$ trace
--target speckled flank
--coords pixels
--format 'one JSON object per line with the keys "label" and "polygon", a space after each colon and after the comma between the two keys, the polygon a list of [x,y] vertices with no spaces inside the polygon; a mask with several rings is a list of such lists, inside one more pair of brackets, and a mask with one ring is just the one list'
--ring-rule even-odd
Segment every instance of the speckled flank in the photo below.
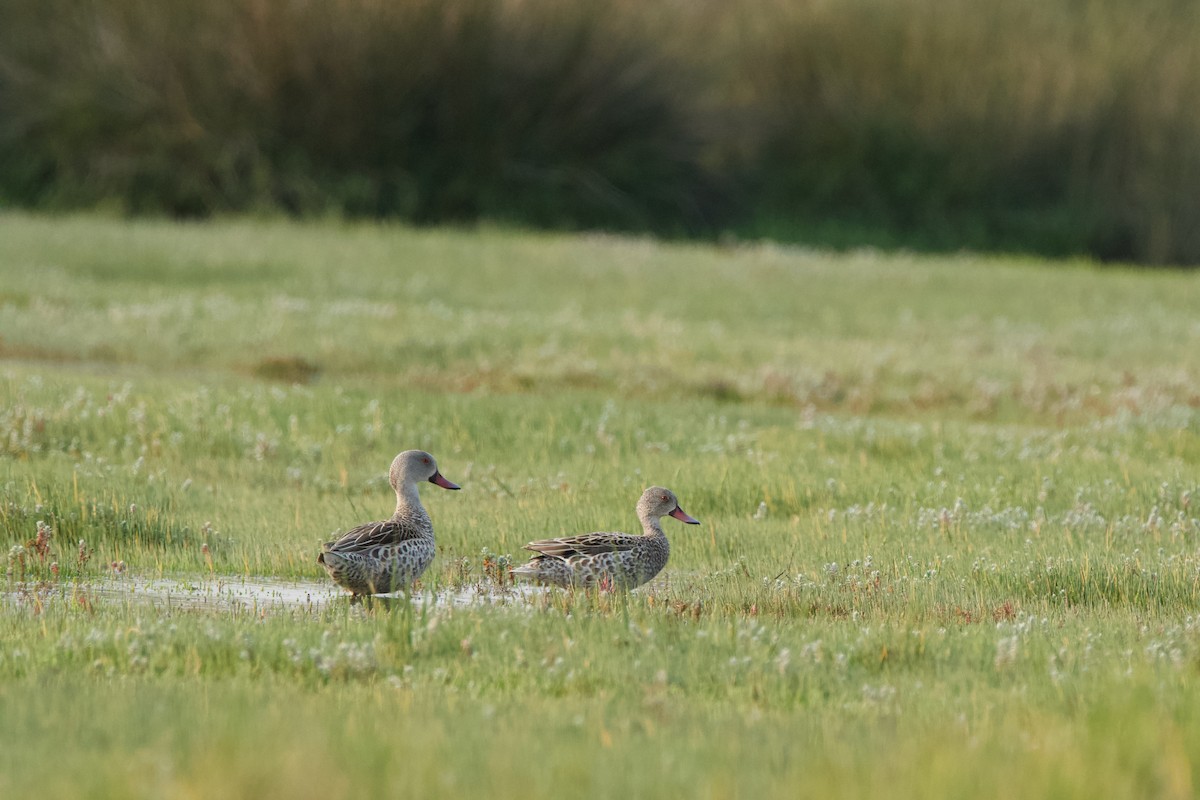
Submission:
{"label": "speckled flank", "polygon": [[527,564],[512,570],[513,575],[546,584],[569,587],[633,588],[649,581],[665,567],[669,557],[669,543],[660,523],[661,516],[671,515],[691,524],[699,524],[682,511],[674,494],[665,488],[655,486],[645,490],[637,505],[637,512],[645,532],[641,535],[601,532],[531,542],[525,548],[536,553]]}
{"label": "speckled flank", "polygon": [[432,455],[414,450],[401,453],[393,461],[390,472],[391,483],[397,494],[397,507],[391,518],[358,526],[332,542],[326,543],[318,559],[335,582],[357,595],[385,593],[409,587],[428,568],[436,552],[432,523],[420,501],[416,484],[421,481],[429,481],[448,489],[459,488],[441,476]]}

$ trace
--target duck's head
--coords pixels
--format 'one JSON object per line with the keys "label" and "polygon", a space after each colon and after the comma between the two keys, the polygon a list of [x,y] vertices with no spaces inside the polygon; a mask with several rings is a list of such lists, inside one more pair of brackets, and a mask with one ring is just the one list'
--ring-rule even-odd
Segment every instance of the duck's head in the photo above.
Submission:
{"label": "duck's head", "polygon": [[663,516],[671,516],[689,524],[699,524],[698,520],[694,519],[682,510],[674,493],[668,489],[653,485],[644,492],[638,503],[637,509],[640,517],[657,519]]}
{"label": "duck's head", "polygon": [[446,489],[457,490],[461,487],[449,481],[440,474],[435,460],[429,453],[419,450],[408,450],[397,455],[391,464],[390,473],[391,484],[398,492],[405,484],[415,484],[422,481],[428,481]]}

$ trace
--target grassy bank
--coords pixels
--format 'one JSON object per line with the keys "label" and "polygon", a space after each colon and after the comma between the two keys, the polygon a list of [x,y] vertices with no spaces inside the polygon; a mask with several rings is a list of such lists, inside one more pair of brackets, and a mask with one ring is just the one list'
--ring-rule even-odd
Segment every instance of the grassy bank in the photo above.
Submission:
{"label": "grassy bank", "polygon": [[[1012,797],[1191,796],[1200,742],[1192,677],[1198,659],[1200,354],[1194,317],[1200,285],[1187,273],[1148,274],[1028,260],[845,255],[770,247],[711,248],[607,237],[240,222],[200,225],[0,216],[0,532],[9,570],[0,609],[0,791],[146,797],[220,791],[348,798],[369,792],[537,798],[562,795],[740,797],[766,794]],[[385,468],[398,449],[427,447],[463,492],[422,491],[440,542],[418,604],[192,609],[100,593],[99,580],[323,579],[314,555],[330,533],[390,510]],[[627,596],[552,595],[496,606],[432,604],[435,589],[500,592],[496,563],[534,537],[632,526],[632,503],[649,482],[670,486],[703,526],[671,526],[672,557],[663,581]],[[39,553],[38,522],[53,532]]]}
{"label": "grassy bank", "polygon": [[963,247],[1181,264],[1199,263],[1200,113],[1188,100],[1200,91],[1200,66],[1194,48],[1200,21],[1192,4],[1163,0],[1133,6],[1116,0],[1040,3],[1027,0],[987,8],[969,0],[935,0],[655,5],[603,0],[582,3],[407,0],[401,3],[188,2],[167,7],[144,0],[8,0],[0,43],[0,201],[43,208],[110,207],[137,214],[200,216],[232,211],[386,217],[422,222],[492,219],[553,228],[602,228],[712,237],[721,232],[843,246],[865,244],[952,252]]}

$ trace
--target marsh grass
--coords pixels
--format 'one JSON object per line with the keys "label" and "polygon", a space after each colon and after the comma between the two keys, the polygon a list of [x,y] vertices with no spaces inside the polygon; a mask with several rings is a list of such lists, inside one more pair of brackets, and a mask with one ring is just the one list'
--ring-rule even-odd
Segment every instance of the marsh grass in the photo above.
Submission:
{"label": "marsh grass", "polygon": [[720,232],[848,246],[869,244],[950,252],[964,247],[1192,265],[1200,262],[1200,235],[1196,231],[1200,177],[1197,38],[1200,22],[1194,5],[1176,0],[978,3],[973,0],[876,0],[644,4],[620,0],[468,0],[306,3],[283,1],[188,0],[167,6],[146,0],[6,0],[0,39],[0,200],[36,208],[102,207],[129,213],[195,217],[237,212],[396,218],[411,222],[504,221],[555,228],[631,230],[713,237]]}
{"label": "marsh grass", "polygon": [[[982,247],[984,242],[1050,254],[1085,252],[1104,258],[1168,261],[1195,245],[1193,194],[1181,188],[1198,174],[1197,152],[1176,139],[1200,121],[1175,101],[1195,91],[1200,74],[1191,46],[1199,20],[1193,7],[1170,2],[1131,6],[1106,0],[1071,3],[1014,2],[984,7],[970,1],[885,3],[855,0],[843,3],[778,3],[768,12],[741,16],[740,87],[756,123],[744,129],[763,151],[756,182],[759,230],[776,235],[807,224],[833,242],[913,243],[927,247]],[[1169,152],[1179,159],[1165,172],[1158,158]]]}
{"label": "marsh grass", "polygon": [[[252,222],[198,225],[0,216],[0,336],[8,349],[0,373],[0,529],[11,572],[0,607],[0,794],[75,793],[110,796],[287,791],[301,797],[402,793],[538,798],[574,791],[592,797],[793,795],[1189,797],[1196,782],[1195,668],[1200,662],[1200,439],[1199,286],[1192,277],[1002,259],[890,257],[757,247],[702,248],[616,238]],[[314,554],[331,533],[391,512],[386,465],[402,447],[426,447],[464,492],[422,488],[440,549],[413,602],[213,608],[155,604],[95,591],[101,580],[323,579]],[[634,529],[633,503],[647,483],[670,485],[701,527],[667,524],[673,556],[662,578],[630,595],[547,593],[499,606],[427,603],[437,590],[505,592],[504,571],[530,539],[581,531]],[[302,380],[254,374],[270,358],[320,366]]]}
{"label": "marsh grass", "polygon": [[9,24],[0,36],[0,103],[8,123],[0,126],[0,161],[7,167],[0,191],[37,205],[109,204],[136,213],[166,213],[187,217],[232,211],[281,210],[304,215],[396,216],[413,221],[452,221],[483,216],[539,224],[685,230],[699,225],[711,200],[686,98],[695,81],[652,42],[670,21],[633,3],[585,3],[569,6],[539,0],[372,3],[301,4],[268,0],[254,4],[187,2],[171,9],[138,0],[85,5],[69,0],[53,5],[9,1]]}

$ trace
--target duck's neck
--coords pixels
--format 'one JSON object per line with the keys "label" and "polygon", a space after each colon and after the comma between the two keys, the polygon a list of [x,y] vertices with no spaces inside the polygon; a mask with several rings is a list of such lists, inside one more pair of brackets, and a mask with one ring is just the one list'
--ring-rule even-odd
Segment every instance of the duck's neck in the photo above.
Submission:
{"label": "duck's neck", "polygon": [[409,510],[414,508],[418,509],[422,508],[416,483],[407,482],[395,487],[397,499],[396,512],[397,516],[401,515]]}
{"label": "duck's neck", "polygon": [[661,526],[661,521],[659,517],[651,516],[641,515],[641,520],[643,527],[644,535],[650,537],[657,536],[661,536],[665,537],[665,533]]}

